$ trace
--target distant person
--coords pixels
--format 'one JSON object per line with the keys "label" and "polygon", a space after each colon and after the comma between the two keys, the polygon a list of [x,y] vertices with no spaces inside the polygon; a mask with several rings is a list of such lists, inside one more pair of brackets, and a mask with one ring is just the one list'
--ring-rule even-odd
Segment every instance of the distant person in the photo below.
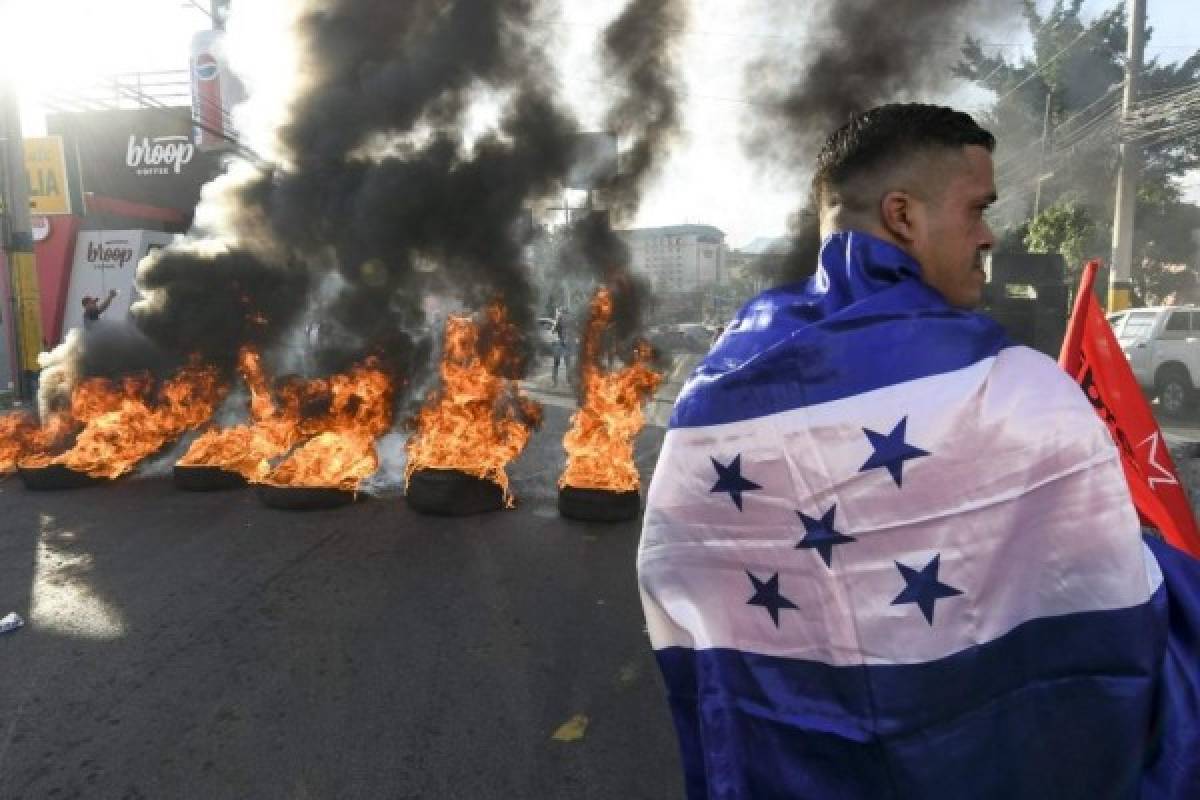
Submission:
{"label": "distant person", "polygon": [[96,297],[84,296],[82,300],[83,312],[83,323],[85,330],[91,328],[100,318],[103,313],[107,310],[118,293],[116,289],[111,289],[108,294],[106,299],[100,302]]}
{"label": "distant person", "polygon": [[716,344],[724,333],[725,329],[725,325],[719,325],[716,329],[711,341],[710,346],[715,346]]}
{"label": "distant person", "polygon": [[552,384],[557,387],[560,362],[568,373],[566,379],[570,383],[569,372],[570,367],[568,353],[566,329],[566,317],[564,309],[558,308],[556,312],[551,332],[554,338],[553,349]]}

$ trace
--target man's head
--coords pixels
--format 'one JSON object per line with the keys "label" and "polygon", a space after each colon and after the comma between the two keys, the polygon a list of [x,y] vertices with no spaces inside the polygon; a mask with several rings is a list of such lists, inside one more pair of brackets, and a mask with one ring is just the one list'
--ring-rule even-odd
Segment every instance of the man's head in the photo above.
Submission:
{"label": "man's head", "polygon": [[84,296],[82,299],[82,305],[85,310],[90,309],[97,305],[97,299],[93,297],[89,296]]}
{"label": "man's head", "polygon": [[889,104],[858,114],[830,137],[819,155],[812,188],[820,216],[822,237],[838,231],[857,230],[888,240],[914,257],[921,265],[923,279],[957,307],[972,307],[980,301],[984,282],[983,256],[994,244],[994,235],[984,219],[984,210],[996,200],[991,154],[996,139],[967,115],[949,108],[918,104]]}

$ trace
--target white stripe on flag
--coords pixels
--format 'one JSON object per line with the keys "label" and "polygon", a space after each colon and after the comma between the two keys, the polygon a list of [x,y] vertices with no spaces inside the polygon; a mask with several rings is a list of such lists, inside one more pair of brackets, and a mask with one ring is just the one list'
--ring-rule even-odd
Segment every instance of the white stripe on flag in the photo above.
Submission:
{"label": "white stripe on flag", "polygon": [[[639,568],[649,629],[655,646],[720,647],[842,665],[925,662],[995,639],[1027,620],[1075,612],[1123,608],[1146,602],[1153,588],[1144,565],[1140,531],[1112,440],[1079,389],[1052,361],[1029,349],[1015,347],[970,368],[896,385],[838,401],[731,424],[669,431],[649,493]],[[905,442],[931,454],[904,462],[900,488],[886,468],[860,471],[874,450],[863,428],[886,434],[906,417]],[[938,556],[938,581],[963,593],[936,600],[932,626],[915,603],[892,604],[907,585],[896,562],[919,572]],[[836,504],[833,528],[856,541],[833,546],[829,567],[816,549],[796,549],[807,532],[798,512],[818,520]],[[743,492],[740,512],[727,492],[711,492],[717,476],[710,458],[726,464],[740,454],[742,476],[763,488]],[[747,604],[756,591],[747,573],[762,581],[778,575],[780,594],[797,607],[780,609],[778,628],[765,608]]]}

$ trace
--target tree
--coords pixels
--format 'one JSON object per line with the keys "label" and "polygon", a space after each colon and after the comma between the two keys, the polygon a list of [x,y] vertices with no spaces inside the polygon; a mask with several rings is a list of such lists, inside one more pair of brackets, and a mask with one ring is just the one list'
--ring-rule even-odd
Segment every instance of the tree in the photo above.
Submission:
{"label": "tree", "polygon": [[[955,74],[997,93],[997,100],[983,122],[998,135],[997,182],[1001,197],[997,218],[1000,238],[1010,246],[1018,241],[1037,251],[1062,253],[1073,271],[1088,257],[1107,257],[1110,248],[1121,89],[1123,83],[1127,32],[1125,4],[1120,4],[1087,24],[1080,16],[1083,0],[1056,0],[1047,13],[1039,14],[1034,0],[1023,0],[1023,14],[1034,41],[1033,56],[1010,63],[1000,55],[988,55],[980,41],[968,38]],[[1134,281],[1142,294],[1162,295],[1172,280],[1164,265],[1196,262],[1193,234],[1200,209],[1182,201],[1177,179],[1200,164],[1200,136],[1155,139],[1145,146],[1134,246]],[[1154,58],[1145,63],[1140,79],[1144,98],[1200,85],[1200,54],[1200,50],[1179,64],[1160,65]],[[1042,160],[1042,129],[1048,101],[1051,133],[1047,143],[1048,159]],[[1033,215],[1033,199],[1040,184],[1042,213]]]}
{"label": "tree", "polygon": [[[1138,257],[1133,264],[1132,279],[1137,293],[1147,304],[1157,304],[1185,290],[1191,292],[1196,285],[1194,265],[1200,243],[1194,238],[1200,231],[1200,206],[1181,202],[1178,188],[1172,185],[1146,184],[1139,190],[1137,214]],[[1096,218],[1091,206],[1079,195],[1068,195],[1030,220],[1024,230],[1023,243],[1029,252],[1061,254],[1067,262],[1067,282],[1076,283],[1084,262],[1107,251],[1111,237],[1111,222],[1108,217]],[[1193,265],[1181,271],[1177,265]]]}
{"label": "tree", "polygon": [[1057,253],[1063,256],[1067,264],[1068,280],[1073,280],[1086,260],[1094,255],[1103,244],[1101,233],[1106,227],[1097,223],[1088,207],[1077,197],[1066,197],[1043,211],[1030,221],[1023,241],[1030,252],[1041,253]]}
{"label": "tree", "polygon": [[[1116,108],[1124,78],[1125,53],[1128,31],[1124,2],[1105,12],[1088,25],[1079,16],[1084,0],[1057,0],[1045,15],[1039,14],[1034,0],[1022,0],[1022,12],[1034,41],[1033,56],[1009,64],[1001,54],[988,55],[979,39],[967,38],[955,74],[997,94],[998,100],[988,117],[1002,133],[1013,137],[1016,146],[1039,146],[1047,96],[1050,100],[1051,129],[1063,127],[1062,136],[1080,133],[1079,122]],[[1146,148],[1146,174],[1150,178],[1176,177],[1200,165],[1200,139],[1193,137],[1155,143]],[[1140,77],[1141,94],[1147,98],[1170,90],[1190,88],[1200,83],[1200,50],[1181,63],[1162,65],[1155,58],[1145,62]],[[1089,154],[1077,151],[1068,171],[1042,190],[1055,195],[1079,189],[1078,178],[1097,171],[1095,162],[1086,158],[1086,170],[1078,161]],[[1069,139],[1053,142],[1057,147],[1069,147],[1074,143]],[[1147,41],[1153,37],[1153,29],[1147,30]]]}

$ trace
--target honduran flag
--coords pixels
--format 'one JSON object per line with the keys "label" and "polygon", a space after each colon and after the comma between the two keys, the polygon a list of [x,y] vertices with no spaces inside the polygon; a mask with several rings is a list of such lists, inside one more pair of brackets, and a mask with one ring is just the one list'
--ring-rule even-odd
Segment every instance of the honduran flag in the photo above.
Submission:
{"label": "honduran flag", "polygon": [[768,291],[746,306],[681,392],[649,491],[637,568],[648,629],[666,683],[690,798],[1200,798],[1200,574],[1194,561],[1157,541],[1144,542],[1113,441],[1077,385],[1049,358],[1013,343],[985,316],[952,308],[920,279],[919,265],[897,248],[861,233],[840,233],[824,242],[818,274],[804,284]]}

